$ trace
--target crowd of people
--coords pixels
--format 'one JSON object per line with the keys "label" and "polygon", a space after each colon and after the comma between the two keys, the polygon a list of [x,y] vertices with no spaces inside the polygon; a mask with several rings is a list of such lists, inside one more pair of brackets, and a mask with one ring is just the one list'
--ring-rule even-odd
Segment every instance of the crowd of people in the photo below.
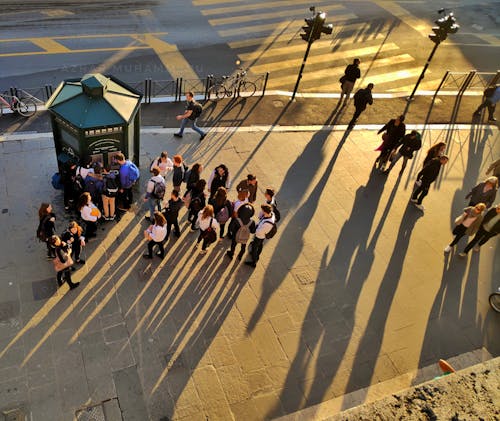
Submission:
{"label": "crowd of people", "polygon": [[[211,244],[224,241],[225,237],[231,241],[226,253],[227,258],[232,259],[239,244],[237,259],[241,261],[247,250],[247,244],[253,235],[246,265],[256,267],[266,238],[272,238],[277,231],[277,223],[281,217],[276,202],[274,188],[265,189],[262,203],[257,206],[258,180],[254,174],[249,174],[237,184],[234,198],[230,196],[231,178],[229,168],[224,164],[220,164],[211,171],[207,180],[202,178],[203,164],[195,163],[189,169],[181,155],[174,155],[171,159],[165,150],[151,162],[143,200],[147,209],[144,219],[150,224],[144,231],[144,238],[147,243],[144,258],[151,259],[155,255],[162,259],[165,257],[165,245],[172,230],[175,237],[181,237],[179,221],[181,211],[184,207],[191,232],[199,232],[194,246],[200,249],[200,254],[205,254]],[[98,225],[118,219],[120,214],[129,210],[134,201],[133,188],[139,178],[139,169],[120,153],[114,157],[119,169],[102,168],[100,164],[85,160],[80,163],[68,161],[61,170],[61,180],[63,187],[65,211],[76,215],[62,234],[58,235],[56,228],[56,216],[50,203],[42,203],[39,209],[39,224],[36,235],[47,246],[47,258],[53,261],[59,286],[65,281],[73,289],[79,285],[71,280],[71,274],[77,266],[86,262],[80,257],[82,249],[89,240],[97,236]],[[171,174],[172,189],[167,188],[167,178]]]}

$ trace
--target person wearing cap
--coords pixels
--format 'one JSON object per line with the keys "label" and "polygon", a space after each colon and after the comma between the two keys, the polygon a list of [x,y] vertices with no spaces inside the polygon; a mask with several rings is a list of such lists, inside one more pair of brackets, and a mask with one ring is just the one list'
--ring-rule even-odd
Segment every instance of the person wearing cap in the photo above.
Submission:
{"label": "person wearing cap", "polygon": [[256,176],[253,174],[248,174],[246,179],[240,181],[236,188],[238,192],[246,190],[247,192],[248,190],[248,201],[253,204],[256,200],[256,195],[258,186],[258,182]]}

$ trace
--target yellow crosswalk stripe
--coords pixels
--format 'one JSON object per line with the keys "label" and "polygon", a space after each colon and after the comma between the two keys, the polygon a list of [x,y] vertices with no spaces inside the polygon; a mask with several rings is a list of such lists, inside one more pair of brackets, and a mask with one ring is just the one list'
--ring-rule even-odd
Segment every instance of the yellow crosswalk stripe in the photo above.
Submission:
{"label": "yellow crosswalk stripe", "polygon": [[[227,25],[232,24],[242,23],[254,21],[259,21],[271,19],[282,18],[305,15],[304,9],[290,9],[288,10],[283,10],[264,13],[254,14],[250,14],[228,17],[219,18],[213,19],[209,19],[209,23],[213,26]],[[342,5],[333,5],[323,8],[326,13],[333,10],[344,9]]]}
{"label": "yellow crosswalk stripe", "polygon": [[[370,75],[365,79],[367,83],[372,82],[375,86],[387,83],[392,83],[404,79],[416,77],[420,74],[422,70],[422,66],[418,66],[420,67],[409,68],[397,71],[372,76]],[[429,75],[432,72],[428,71]]]}
{"label": "yellow crosswalk stripe", "polygon": [[74,15],[74,13],[63,9],[53,9],[51,10],[45,10],[40,12],[40,13],[50,17],[56,18],[70,16],[70,15]]}
{"label": "yellow crosswalk stripe", "polygon": [[[310,56],[308,59],[308,64],[328,63],[340,59],[345,59],[373,55],[377,53],[392,51],[400,49],[395,43],[388,43],[381,46],[375,46],[365,47],[344,51],[337,51],[326,54],[321,54]],[[297,57],[299,58],[289,59],[272,63],[267,63],[251,66],[252,72],[257,74],[260,73],[278,71],[299,66],[302,62],[302,57]]]}
{"label": "yellow crosswalk stripe", "polygon": [[116,47],[100,48],[84,49],[80,49],[72,50],[68,49],[65,51],[36,51],[28,52],[12,53],[8,53],[0,54],[0,57],[7,57],[30,56],[37,55],[60,54],[75,54],[80,53],[103,52],[108,52],[126,50],[132,51],[133,50],[149,49],[152,47],[146,46],[129,46],[125,47]]}
{"label": "yellow crosswalk stripe", "polygon": [[[312,70],[306,66],[306,69],[303,78],[303,82],[304,82],[322,79],[326,79],[338,86],[338,80],[343,73],[345,68],[345,65],[318,70]],[[394,66],[398,64],[406,63],[414,61],[414,58],[408,54],[402,54],[380,59],[376,59],[370,62],[370,72],[371,70],[387,66]],[[285,86],[296,81],[297,77],[297,74],[274,78],[271,74],[267,85],[271,88]],[[366,82],[372,82],[372,78],[369,76],[365,77]],[[361,69],[362,75],[364,70],[362,67]]]}
{"label": "yellow crosswalk stripe", "polygon": [[59,43],[53,39],[49,38],[34,38],[30,41],[34,44],[45,50],[48,54],[62,53],[66,53],[71,50]]}
{"label": "yellow crosswalk stripe", "polygon": [[[303,1],[291,0],[282,0],[280,1],[271,1],[259,3],[230,6],[218,8],[206,9],[201,11],[202,14],[206,16],[216,15],[220,15],[238,12],[246,12],[252,10],[262,10],[268,8],[273,8],[291,6],[299,6],[302,2],[306,14],[311,2],[308,0]],[[321,9],[321,5],[318,5],[319,1],[316,1],[315,4],[318,10]],[[321,0],[324,1],[330,1],[328,0]]]}
{"label": "yellow crosswalk stripe", "polygon": [[[262,32],[270,31],[275,30],[279,27],[279,23],[273,23],[257,25],[241,27],[231,29],[223,30],[218,31],[218,34],[223,37],[229,37],[239,35],[243,35],[251,33]],[[348,14],[338,15],[329,18],[328,21],[330,23],[339,22],[357,18],[356,15],[349,13]],[[286,22],[281,22],[282,24],[296,28],[297,31],[301,28],[297,26],[297,22],[291,21]]]}

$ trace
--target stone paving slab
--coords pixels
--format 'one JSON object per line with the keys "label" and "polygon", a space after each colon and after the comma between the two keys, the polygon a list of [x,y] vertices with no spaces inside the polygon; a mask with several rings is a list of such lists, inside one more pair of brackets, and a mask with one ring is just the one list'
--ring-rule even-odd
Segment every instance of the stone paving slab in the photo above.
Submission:
{"label": "stone paving slab", "polygon": [[[223,131],[212,134],[202,144],[188,132],[180,142],[168,130],[142,134],[141,161],[144,167],[162,150],[184,154],[188,163],[204,162],[204,178],[219,162],[228,162],[235,183],[251,171],[257,172],[260,189],[274,185],[283,218],[277,236],[265,244],[263,255],[255,271],[225,257],[227,242],[215,244],[205,257],[193,249],[195,239],[181,213],[182,237],[168,239],[165,260],[143,261],[143,208],[127,214],[118,222],[106,223],[85,249],[86,264],[73,275],[82,286],[71,292],[65,286],[41,299],[36,286],[55,278],[51,264],[44,259],[44,246],[35,242],[36,212],[42,199],[53,203],[58,216],[57,227],[61,232],[68,220],[62,209],[62,195],[49,185],[56,166],[50,136],[28,141],[1,142],[0,167],[1,236],[0,278],[0,409],[25,405],[37,420],[69,420],[79,408],[116,401],[125,420],[265,419],[276,417],[397,377],[445,358],[484,347],[493,355],[499,355],[498,320],[488,309],[487,297],[500,273],[498,239],[463,261],[454,254],[444,258],[442,248],[451,240],[451,222],[465,204],[464,195],[483,177],[486,166],[500,155],[499,131],[486,125],[453,132],[450,143],[451,162],[425,201],[425,215],[407,203],[422,154],[418,154],[399,181],[396,172],[386,177],[372,170],[379,139],[373,131],[328,131],[283,133],[271,131],[241,132]],[[447,136],[443,130],[429,130],[424,137],[424,149]],[[124,399],[141,404],[126,408]],[[136,198],[144,188],[142,179]],[[53,405],[46,404],[49,395]]]}

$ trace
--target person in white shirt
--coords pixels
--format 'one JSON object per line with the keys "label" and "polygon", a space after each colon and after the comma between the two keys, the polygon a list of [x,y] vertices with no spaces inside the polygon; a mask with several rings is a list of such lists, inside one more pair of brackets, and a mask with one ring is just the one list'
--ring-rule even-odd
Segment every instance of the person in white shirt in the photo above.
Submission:
{"label": "person in white shirt", "polygon": [[101,215],[100,211],[92,201],[90,193],[84,192],[80,197],[79,202],[77,208],[81,213],[81,217],[85,222],[86,227],[85,234],[85,238],[89,239],[96,236],[97,226],[97,222]]}
{"label": "person in white shirt", "polygon": [[217,221],[214,216],[214,209],[212,205],[206,205],[198,214],[197,224],[199,227],[200,233],[196,243],[195,247],[198,247],[198,245],[203,239],[202,248],[199,254],[206,254],[208,245],[209,245],[217,240],[217,236],[219,229],[219,225]]}
{"label": "person in white shirt", "polygon": [[148,252],[142,256],[147,259],[152,259],[153,249],[154,245],[158,246],[158,252],[155,254],[162,259],[164,258],[164,248],[163,243],[166,237],[167,229],[166,220],[162,213],[155,211],[153,215],[154,220],[154,224],[148,227],[144,232],[144,236],[147,241]]}
{"label": "person in white shirt", "polygon": [[153,216],[156,207],[160,212],[162,204],[163,197],[156,197],[154,193],[156,184],[158,183],[163,184],[163,193],[165,193],[165,180],[162,175],[160,175],[160,167],[153,167],[152,171],[153,173],[153,177],[151,177],[147,184],[145,197],[144,200],[147,204],[149,211],[149,216],[146,216],[145,219],[153,223]]}
{"label": "person in white shirt", "polygon": [[164,150],[158,157],[154,159],[150,168],[150,172],[153,172],[153,169],[155,166],[160,168],[160,175],[164,177],[166,177],[169,172],[173,170],[173,164],[172,160],[168,157],[168,153]]}
{"label": "person in white shirt", "polygon": [[257,225],[255,235],[251,245],[251,250],[250,254],[251,260],[244,263],[247,265],[255,268],[260,255],[262,251],[264,241],[266,238],[266,234],[270,232],[273,227],[275,223],[275,219],[274,215],[272,211],[272,207],[268,204],[262,204],[261,207],[261,216],[259,217],[259,221]]}

